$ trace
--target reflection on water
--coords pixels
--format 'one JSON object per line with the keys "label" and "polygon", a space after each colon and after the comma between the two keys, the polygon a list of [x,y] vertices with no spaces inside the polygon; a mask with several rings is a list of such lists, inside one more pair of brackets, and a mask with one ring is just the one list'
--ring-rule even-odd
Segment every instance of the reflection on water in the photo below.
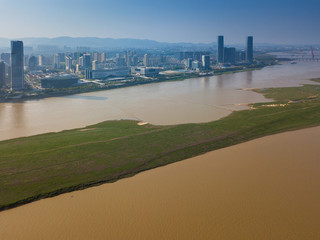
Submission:
{"label": "reflection on water", "polygon": [[247,84],[251,84],[252,82],[253,76],[252,78],[253,71],[248,71],[246,72]]}
{"label": "reflection on water", "polygon": [[210,77],[207,76],[202,78],[202,82],[203,86],[202,84],[204,90],[209,89],[210,85]]}
{"label": "reflection on water", "polygon": [[223,75],[218,75],[217,77],[216,75],[217,82],[217,86],[218,88],[222,88],[223,86],[223,79],[224,79]]}
{"label": "reflection on water", "polygon": [[231,239],[260,240],[281,239],[300,240],[304,239],[317,240],[320,235],[320,176],[319,172],[320,166],[318,141],[320,137],[320,127],[300,131],[285,133],[260,139],[219,150],[197,157],[142,173],[135,176],[112,183],[39,201],[14,209],[0,213],[0,239],[12,240],[37,239],[128,239],[133,240],[156,239]]}
{"label": "reflection on water", "polygon": [[63,96],[62,98],[80,99],[91,100],[100,101],[104,101],[108,99],[107,97],[95,96],[78,95],[71,95],[69,96]]}
{"label": "reflection on water", "polygon": [[23,127],[24,125],[24,120],[25,122],[24,115],[24,104],[18,103],[15,107],[11,108],[12,112],[12,117],[13,125],[17,128],[19,129]]}
{"label": "reflection on water", "polygon": [[271,101],[251,91],[241,91],[236,89],[290,86],[296,86],[303,83],[308,83],[306,79],[320,76],[320,63],[302,62],[297,64],[287,64],[269,67],[257,71],[198,78],[174,82],[166,82],[88,93],[69,96],[29,101],[21,103],[0,103],[0,140],[54,131],[82,127],[107,120],[124,119],[144,120],[153,124],[163,125],[196,122],[206,122],[218,119],[227,115],[234,110],[246,109],[245,104],[254,102]]}

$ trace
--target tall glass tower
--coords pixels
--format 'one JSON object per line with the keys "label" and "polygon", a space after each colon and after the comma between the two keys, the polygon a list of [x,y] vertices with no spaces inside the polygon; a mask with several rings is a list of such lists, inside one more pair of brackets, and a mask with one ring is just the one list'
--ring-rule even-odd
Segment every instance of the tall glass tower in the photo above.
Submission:
{"label": "tall glass tower", "polygon": [[24,62],[23,42],[21,41],[11,41],[11,88],[14,90],[20,90],[24,88],[24,67],[23,60]]}
{"label": "tall glass tower", "polygon": [[224,61],[224,36],[218,36],[217,43],[217,62],[219,63],[223,63]]}
{"label": "tall glass tower", "polygon": [[247,38],[246,47],[247,45],[246,52],[246,60],[248,63],[252,63],[253,61],[253,38],[252,36],[248,36]]}
{"label": "tall glass tower", "polygon": [[5,87],[5,63],[2,61],[0,61],[0,89],[4,87]]}

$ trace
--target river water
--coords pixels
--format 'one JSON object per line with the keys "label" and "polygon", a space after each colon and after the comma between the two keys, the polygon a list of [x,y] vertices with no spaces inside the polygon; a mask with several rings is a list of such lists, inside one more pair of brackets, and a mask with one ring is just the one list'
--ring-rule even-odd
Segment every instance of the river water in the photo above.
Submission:
{"label": "river water", "polygon": [[160,125],[196,122],[206,122],[218,119],[227,115],[232,111],[248,108],[243,104],[256,102],[267,101],[264,97],[251,91],[244,91],[239,89],[290,86],[296,86],[303,83],[308,83],[307,79],[320,76],[320,63],[301,63],[295,64],[287,64],[268,67],[261,70],[192,79],[176,82],[165,82],[97,92],[87,93],[70,96],[27,101],[20,103],[0,103],[0,140],[49,132],[82,127],[107,120],[120,119],[132,119],[141,120]]}
{"label": "river water", "polygon": [[320,149],[318,145],[320,137],[320,127],[285,133],[267,137],[212,152],[163,167],[141,173],[133,177],[107,184],[42,200],[0,213],[0,240],[50,239],[55,240],[76,239],[80,240],[95,239],[137,240],[158,239],[208,239],[223,240],[227,239],[246,240],[260,240],[281,239],[300,240],[304,239],[315,240],[320,239],[320,160]]}
{"label": "river water", "polygon": [[[42,200],[0,213],[0,240],[23,239],[197,239],[240,239],[253,240],[286,239],[295,240],[320,238],[320,160],[320,149],[318,145],[320,137],[320,127],[307,129],[270,136],[212,152],[163,167],[141,173],[133,177],[107,184]],[[289,64],[269,67],[262,70],[206,78],[192,79],[179,82],[159,83],[109,91],[81,94],[68,97],[52,98],[21,103],[1,103],[0,108],[0,127],[2,139],[79,127],[109,119],[129,118],[143,120],[157,124],[173,124],[187,122],[203,122],[217,119],[228,114],[233,110],[244,108],[236,105],[258,101],[267,101],[261,95],[238,89],[290,86],[308,83],[307,79],[320,76],[320,63],[299,63],[295,65]]]}

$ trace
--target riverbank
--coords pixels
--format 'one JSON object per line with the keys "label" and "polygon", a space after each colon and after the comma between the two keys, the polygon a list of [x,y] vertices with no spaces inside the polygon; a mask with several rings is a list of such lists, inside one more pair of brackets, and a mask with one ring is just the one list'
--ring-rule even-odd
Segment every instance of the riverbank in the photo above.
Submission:
{"label": "riverbank", "polygon": [[0,239],[4,240],[45,239],[49,240],[78,239],[129,239],[133,240],[156,239],[240,239],[253,240],[288,239],[292,240],[315,239],[320,235],[319,223],[320,219],[320,191],[319,158],[320,152],[318,141],[320,134],[320,127],[306,129],[273,135],[211,152],[163,167],[143,172],[133,177],[121,180],[111,184],[107,184],[46,199],[0,213]]}
{"label": "riverbank", "polygon": [[138,125],[136,121],[110,121],[80,129],[65,131],[58,133],[51,133],[25,138],[14,139],[0,142],[1,185],[0,196],[0,209],[4,210],[43,198],[57,195],[66,192],[82,189],[107,182],[112,182],[122,178],[134,175],[139,172],[154,168],[195,156],[217,149],[233,145],[256,138],[280,132],[314,126],[318,126],[320,122],[320,104],[319,100],[320,90],[319,85],[305,85],[301,87],[256,90],[275,100],[273,108],[264,103],[252,104],[252,110],[237,111],[220,120],[208,123],[198,124],[187,124],[170,126]]}
{"label": "riverbank", "polygon": [[135,79],[128,81],[111,81],[107,83],[103,86],[94,84],[83,86],[72,87],[66,88],[57,88],[47,89],[35,92],[34,91],[28,92],[19,92],[11,94],[1,93],[0,91],[0,103],[11,102],[21,102],[29,100],[34,100],[47,98],[54,97],[60,97],[84,93],[109,90],[128,87],[140,85],[156,83],[163,82],[178,81],[182,81],[188,79],[196,78],[213,76],[217,75],[230,74],[239,72],[252,71],[261,69],[267,66],[270,66],[274,64],[263,64],[263,65],[244,67],[246,68],[241,67],[236,69],[221,69],[215,70],[215,74],[210,74],[188,73],[178,75],[168,76],[159,76],[155,78],[146,79],[140,78]]}

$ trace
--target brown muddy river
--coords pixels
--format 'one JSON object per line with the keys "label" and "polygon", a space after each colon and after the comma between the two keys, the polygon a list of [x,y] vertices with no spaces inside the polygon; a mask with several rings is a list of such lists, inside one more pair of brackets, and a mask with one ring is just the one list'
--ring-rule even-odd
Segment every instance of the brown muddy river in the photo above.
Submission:
{"label": "brown muddy river", "polygon": [[242,91],[243,88],[257,88],[287,86],[297,86],[304,83],[308,83],[307,79],[320,76],[320,63],[302,62],[293,65],[289,64],[267,67],[261,70],[209,77],[191,79],[177,82],[165,82],[105,91],[88,93],[64,97],[27,101],[20,103],[0,103],[0,140],[49,132],[82,127],[107,120],[122,119],[133,119],[146,121],[153,124],[162,125],[196,122],[206,122],[216,120],[229,114],[233,110],[238,110],[247,108],[243,104],[266,101],[264,97],[251,91]]}
{"label": "brown muddy river", "polygon": [[124,179],[112,184],[106,184],[81,191],[74,192],[43,200],[0,213],[0,240],[12,239],[128,239],[132,240],[151,239],[221,239],[268,240],[272,239],[309,240],[316,240],[320,238],[320,150],[319,145],[320,127],[285,133],[267,137],[208,153],[204,155],[142,173],[130,178]]}
{"label": "brown muddy river", "polygon": [[[246,143],[208,153],[204,155],[139,174],[133,177],[116,182],[35,202],[30,204],[0,213],[0,240],[24,239],[222,239],[266,240],[273,239],[320,239],[320,150],[319,145],[320,127],[262,138]],[[262,70],[205,78],[191,79],[179,82],[160,83],[107,91],[88,93],[65,97],[28,101],[21,103],[0,103],[0,140],[84,126],[107,120],[127,118],[147,121],[154,124],[175,124],[189,122],[203,122],[215,120],[227,115],[233,110],[244,109],[246,103],[266,101],[260,94],[238,89],[290,86],[297,86],[304,83],[311,83],[307,79],[320,76],[320,63],[299,63],[268,67]]]}

